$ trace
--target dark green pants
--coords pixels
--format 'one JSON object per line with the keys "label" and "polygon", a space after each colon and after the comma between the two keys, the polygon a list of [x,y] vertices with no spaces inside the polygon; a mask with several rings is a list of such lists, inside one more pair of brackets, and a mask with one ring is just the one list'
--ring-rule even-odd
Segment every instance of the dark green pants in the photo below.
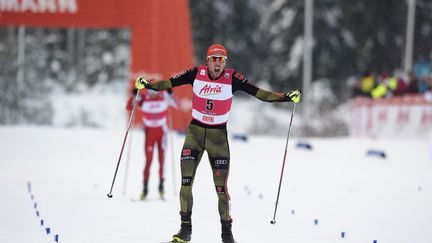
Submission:
{"label": "dark green pants", "polygon": [[192,188],[196,171],[204,151],[207,151],[213,174],[213,179],[216,192],[218,196],[218,208],[221,220],[227,221],[231,221],[228,189],[227,186],[227,181],[229,173],[230,161],[230,155],[226,128],[207,128],[194,124],[190,124],[187,130],[181,156],[181,162],[182,184],[180,192],[180,198],[181,212],[185,213],[192,212],[193,202]]}

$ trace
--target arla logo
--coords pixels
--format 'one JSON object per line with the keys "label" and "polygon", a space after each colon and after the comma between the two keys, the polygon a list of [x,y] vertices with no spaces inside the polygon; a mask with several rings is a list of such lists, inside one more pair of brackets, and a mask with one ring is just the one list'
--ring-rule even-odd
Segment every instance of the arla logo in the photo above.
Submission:
{"label": "arla logo", "polygon": [[42,13],[75,13],[78,11],[78,7],[77,0],[0,0],[0,12],[20,12],[25,13],[23,12]]}
{"label": "arla logo", "polygon": [[222,86],[218,85],[215,85],[213,88],[211,84],[207,84],[200,90],[199,94],[202,95],[210,95],[217,94],[222,92]]}

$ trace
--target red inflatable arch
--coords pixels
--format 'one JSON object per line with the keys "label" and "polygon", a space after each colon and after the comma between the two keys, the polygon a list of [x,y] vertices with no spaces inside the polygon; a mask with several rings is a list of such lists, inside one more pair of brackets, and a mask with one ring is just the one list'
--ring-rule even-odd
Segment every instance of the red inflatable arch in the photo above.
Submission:
{"label": "red inflatable arch", "polygon": [[[0,25],[22,25],[32,27],[71,28],[131,28],[131,68],[130,77],[131,83],[139,73],[151,78],[167,78],[180,71],[193,66],[193,58],[192,41],[189,18],[188,0],[183,0],[0,0]],[[190,120],[190,108],[181,111],[177,110],[172,111],[173,117],[173,128],[183,130]],[[192,96],[190,87],[177,87],[174,92],[181,98],[190,100]]]}

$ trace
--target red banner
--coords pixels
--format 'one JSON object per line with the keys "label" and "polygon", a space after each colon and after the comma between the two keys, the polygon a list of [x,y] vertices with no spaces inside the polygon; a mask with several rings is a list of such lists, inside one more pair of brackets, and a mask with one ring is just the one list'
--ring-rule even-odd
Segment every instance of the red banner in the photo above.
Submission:
{"label": "red banner", "polygon": [[[0,0],[0,25],[23,25],[31,27],[76,28],[130,28],[132,33],[131,46],[131,82],[139,74],[144,74],[150,78],[165,79],[180,71],[193,66],[193,59],[192,40],[190,28],[188,0],[63,0]],[[185,129],[190,119],[190,107],[189,109],[173,111],[173,127],[177,129]],[[175,89],[175,92],[180,98],[190,100],[192,96],[190,87],[180,87]],[[137,121],[141,120],[138,115]]]}

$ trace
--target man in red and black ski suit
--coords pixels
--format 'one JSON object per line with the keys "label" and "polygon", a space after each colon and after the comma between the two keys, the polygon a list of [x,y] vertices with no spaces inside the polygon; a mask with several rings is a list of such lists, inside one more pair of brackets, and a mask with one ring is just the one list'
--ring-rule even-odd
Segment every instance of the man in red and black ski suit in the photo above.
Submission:
{"label": "man in red and black ski suit", "polygon": [[[165,151],[167,142],[166,141],[166,135],[168,131],[167,122],[168,109],[169,105],[176,106],[171,97],[172,90],[170,88],[168,92],[149,90],[146,92],[139,95],[137,103],[137,106],[141,108],[145,135],[144,148],[146,158],[144,171],[143,172],[143,190],[140,196],[141,200],[145,200],[148,193],[148,186],[151,164],[152,164],[154,148],[157,146],[158,151],[159,169],[159,188],[158,186],[159,193],[162,199],[164,198],[164,171]],[[131,96],[128,101],[127,108],[130,112],[133,107],[134,96]],[[135,88],[134,93],[137,91]]]}
{"label": "man in red and black ski suit", "polygon": [[207,151],[213,174],[213,178],[218,199],[218,207],[222,228],[222,242],[227,243],[235,243],[231,229],[232,221],[230,210],[230,198],[227,184],[230,165],[230,156],[226,125],[230,110],[233,94],[240,90],[263,101],[270,102],[299,102],[301,95],[300,90],[293,90],[285,94],[272,92],[263,90],[251,84],[242,74],[231,69],[225,69],[227,56],[226,48],[219,44],[215,44],[210,46],[207,52],[207,65],[202,65],[186,71],[168,80],[161,80],[157,82],[151,82],[142,77],[137,78],[135,86],[140,89],[144,88],[158,90],[163,90],[187,84],[191,85],[193,90],[192,109],[192,115],[193,119],[187,128],[186,135],[181,155],[181,162],[182,184],[180,192],[181,220],[181,230],[173,236],[172,242],[190,242],[192,232],[191,219],[193,201],[192,188],[196,171],[204,151]]}

